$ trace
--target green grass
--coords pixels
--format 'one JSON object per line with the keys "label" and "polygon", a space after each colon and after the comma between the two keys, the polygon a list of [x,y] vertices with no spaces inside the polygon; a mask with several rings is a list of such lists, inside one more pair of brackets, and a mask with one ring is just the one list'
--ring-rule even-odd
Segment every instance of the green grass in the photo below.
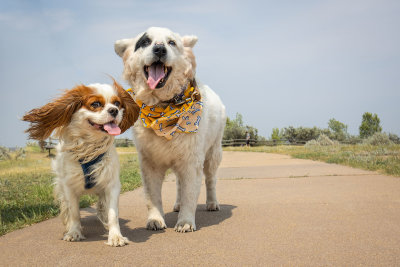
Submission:
{"label": "green grass", "polygon": [[[52,183],[54,176],[51,170],[51,160],[47,157],[47,153],[41,153],[37,147],[26,147],[26,156],[24,159],[0,161],[0,236],[4,234],[31,224],[39,222],[58,215],[59,211],[59,207],[54,200]],[[120,178],[122,187],[121,192],[133,190],[141,185],[141,181],[137,157],[137,155],[129,152],[135,152],[134,148],[124,148],[123,152],[120,156],[121,171]],[[80,198],[80,207],[83,208],[94,204],[97,200],[96,196],[85,195]]]}
{"label": "green grass", "polygon": [[136,154],[120,154],[120,160],[121,170],[120,174],[121,186],[121,190],[122,194],[124,192],[131,191],[141,186],[141,178],[139,166],[138,159]]}
{"label": "green grass", "polygon": [[400,177],[400,145],[371,146],[373,145],[358,144],[360,145],[345,145],[323,146],[281,146],[269,147],[265,146],[255,147],[228,147],[223,149],[227,151],[239,151],[262,152],[284,154],[289,155],[295,158],[316,160],[331,163],[339,164],[362,169],[381,172],[381,173]]}

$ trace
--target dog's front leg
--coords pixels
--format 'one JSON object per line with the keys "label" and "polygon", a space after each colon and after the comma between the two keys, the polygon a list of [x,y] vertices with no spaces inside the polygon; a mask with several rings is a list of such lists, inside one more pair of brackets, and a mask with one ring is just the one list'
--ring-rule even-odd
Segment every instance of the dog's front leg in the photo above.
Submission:
{"label": "dog's front leg", "polygon": [[115,186],[109,189],[106,189],[105,196],[106,200],[108,198],[106,201],[108,209],[108,226],[109,232],[107,245],[116,247],[121,246],[125,246],[129,242],[128,238],[122,236],[120,229],[119,220],[119,212],[118,207],[119,203],[120,185],[119,179]]}
{"label": "dog's front leg", "polygon": [[180,211],[179,211],[177,224],[175,226],[175,231],[180,232],[191,232],[196,230],[195,219],[195,214],[201,185],[202,177],[202,172],[201,168],[187,167],[189,168],[177,171],[177,175],[179,180],[180,188]]}
{"label": "dog's front leg", "polygon": [[66,231],[64,235],[63,240],[68,241],[78,241],[86,238],[84,236],[81,231],[80,213],[79,206],[79,196],[74,193],[71,189],[65,186],[62,193],[63,193],[61,207],[62,205],[62,213],[66,213],[63,215],[66,216]]}
{"label": "dog's front leg", "polygon": [[163,168],[156,168],[149,162],[142,160],[141,168],[142,172],[142,176],[144,188],[146,203],[148,210],[148,218],[146,228],[150,230],[161,230],[167,228],[165,222],[164,218],[164,214],[162,206],[162,201],[161,192],[164,175],[166,170]]}

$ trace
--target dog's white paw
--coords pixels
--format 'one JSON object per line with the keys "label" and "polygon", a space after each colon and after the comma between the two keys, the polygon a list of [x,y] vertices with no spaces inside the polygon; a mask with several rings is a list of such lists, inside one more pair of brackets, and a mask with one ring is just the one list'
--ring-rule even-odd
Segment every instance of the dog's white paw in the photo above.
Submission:
{"label": "dog's white paw", "polygon": [[162,219],[148,219],[146,227],[149,230],[159,230],[166,229],[167,227],[165,223],[164,219],[160,218]]}
{"label": "dog's white paw", "polygon": [[219,211],[220,209],[220,207],[217,201],[213,202],[210,202],[206,204],[206,209],[209,211]]}
{"label": "dog's white paw", "polygon": [[67,233],[66,233],[63,238],[64,241],[73,242],[82,240],[86,239],[80,231],[71,231]]}
{"label": "dog's white paw", "polygon": [[179,212],[180,210],[180,203],[175,203],[174,207],[173,208],[174,213],[175,212]]}
{"label": "dog's white paw", "polygon": [[121,247],[126,245],[130,242],[129,241],[127,237],[124,237],[120,234],[115,234],[113,235],[109,235],[107,245],[115,247]]}
{"label": "dog's white paw", "polygon": [[195,223],[186,221],[181,221],[176,224],[174,229],[175,229],[176,232],[184,233],[187,232],[194,232],[196,230],[196,226]]}

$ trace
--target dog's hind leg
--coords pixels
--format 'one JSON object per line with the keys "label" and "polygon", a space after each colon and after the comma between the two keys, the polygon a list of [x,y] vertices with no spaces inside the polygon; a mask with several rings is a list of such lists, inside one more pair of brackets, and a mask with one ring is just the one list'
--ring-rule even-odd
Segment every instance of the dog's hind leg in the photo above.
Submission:
{"label": "dog's hind leg", "polygon": [[206,155],[206,158],[204,164],[204,169],[203,169],[205,176],[206,192],[207,196],[206,205],[207,210],[211,211],[215,211],[220,210],[220,207],[217,200],[216,193],[216,183],[217,179],[216,174],[218,167],[222,159],[222,148],[218,145],[214,145],[216,146],[212,146]]}
{"label": "dog's hind leg", "polygon": [[180,211],[180,204],[181,200],[180,202],[181,196],[181,188],[180,183],[178,177],[176,177],[176,201],[173,208],[173,211],[178,212]]}
{"label": "dog's hind leg", "polygon": [[107,198],[106,199],[106,195],[103,191],[102,193],[98,195],[97,210],[97,216],[107,230],[109,229],[108,226],[108,206],[109,202]]}

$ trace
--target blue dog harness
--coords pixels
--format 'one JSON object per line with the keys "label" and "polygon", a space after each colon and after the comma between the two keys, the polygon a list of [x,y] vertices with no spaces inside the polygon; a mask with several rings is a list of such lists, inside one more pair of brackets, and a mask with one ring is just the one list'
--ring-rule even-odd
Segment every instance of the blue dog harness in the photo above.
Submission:
{"label": "blue dog harness", "polygon": [[84,174],[85,180],[85,186],[84,184],[85,189],[89,189],[95,186],[96,185],[95,178],[94,176],[93,178],[93,174],[90,174],[92,166],[101,161],[105,154],[104,152],[103,154],[101,154],[92,160],[86,163],[81,163],[84,161],[80,159],[79,162],[82,168]]}

